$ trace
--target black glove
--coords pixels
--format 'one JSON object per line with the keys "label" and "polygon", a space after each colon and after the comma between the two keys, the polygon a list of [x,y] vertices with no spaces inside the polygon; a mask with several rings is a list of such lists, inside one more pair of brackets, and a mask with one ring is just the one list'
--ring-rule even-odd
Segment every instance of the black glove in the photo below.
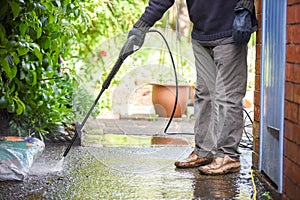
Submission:
{"label": "black glove", "polygon": [[233,38],[236,45],[245,45],[249,42],[252,31],[252,22],[251,15],[250,11],[245,8],[241,7],[242,6],[237,6],[234,10],[236,14],[233,24]]}
{"label": "black glove", "polygon": [[144,22],[140,20],[139,20],[129,32],[128,35],[127,40],[124,45],[120,53],[120,55],[121,59],[125,60],[126,57],[133,53],[141,48],[144,42],[146,33],[147,33],[150,28],[151,27]]}

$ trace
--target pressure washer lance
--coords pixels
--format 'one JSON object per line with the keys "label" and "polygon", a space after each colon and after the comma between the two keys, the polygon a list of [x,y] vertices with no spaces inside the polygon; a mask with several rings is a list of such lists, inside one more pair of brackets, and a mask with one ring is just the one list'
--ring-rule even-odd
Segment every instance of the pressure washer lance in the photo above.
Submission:
{"label": "pressure washer lance", "polygon": [[[91,114],[95,107],[102,94],[109,86],[111,81],[114,77],[120,68],[122,64],[127,57],[141,48],[140,46],[135,46],[136,42],[132,42],[136,39],[136,36],[130,36],[127,40],[121,51],[117,61],[113,67],[110,73],[104,82],[101,90],[94,102],[89,111],[82,122],[83,123],[78,123],[78,121],[75,125],[75,133],[70,143],[65,151],[62,157],[66,157],[70,149],[78,136],[81,137],[81,132],[87,120]],[[181,134],[193,135],[195,133],[168,133],[167,131],[171,123],[174,116],[178,100],[178,81],[176,69],[174,59],[169,45],[166,39],[163,35],[162,33],[157,30],[152,29],[147,32],[151,32],[159,34],[162,38],[168,50],[171,60],[174,73],[175,83],[176,85],[175,98],[173,110],[168,122],[164,130],[164,134],[170,135]]]}
{"label": "pressure washer lance", "polygon": [[108,76],[104,82],[100,91],[98,95],[87,114],[82,122],[82,123],[77,122],[76,124],[75,122],[75,133],[73,137],[65,151],[62,157],[66,157],[71,148],[78,136],[81,137],[81,132],[87,120],[91,114],[99,100],[104,91],[108,88],[112,80],[120,68],[125,59],[140,48],[139,46],[135,46],[133,42],[136,39],[135,36],[130,36],[127,40],[122,49],[116,62]]}

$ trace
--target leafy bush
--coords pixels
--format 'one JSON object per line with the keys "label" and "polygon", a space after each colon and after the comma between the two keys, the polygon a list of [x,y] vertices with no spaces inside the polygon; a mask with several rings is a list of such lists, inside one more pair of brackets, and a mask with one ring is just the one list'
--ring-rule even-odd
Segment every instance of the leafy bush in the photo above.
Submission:
{"label": "leafy bush", "polygon": [[[13,114],[13,119],[10,123],[11,133],[22,135],[37,134],[41,137],[45,134],[51,132],[63,124],[70,124],[74,119],[72,100],[73,92],[77,90],[79,77],[76,76],[75,64],[86,59],[90,55],[95,53],[97,46],[107,38],[128,31],[141,13],[146,1],[138,1],[130,0],[126,1],[118,0],[105,1],[101,0],[97,2],[90,0],[81,1],[77,0],[40,0],[36,1],[30,0],[1,0],[0,5],[0,99],[0,109]],[[87,104],[91,103],[82,97],[83,101],[78,103]],[[98,66],[100,71],[106,66]],[[87,65],[83,65],[84,70],[88,69]],[[81,107],[86,109],[86,104]]]}
{"label": "leafy bush", "polygon": [[76,35],[76,30],[71,22],[80,15],[77,1],[61,1],[40,1],[36,2],[19,0],[11,1],[5,0],[1,2],[1,15],[0,36],[1,46],[0,51],[1,95],[0,108],[16,115],[11,123],[11,131],[20,135],[26,135],[34,133],[45,134],[64,122],[69,123],[72,117],[71,99],[73,79],[71,69],[66,74],[61,58],[70,52],[70,46],[69,39]]}

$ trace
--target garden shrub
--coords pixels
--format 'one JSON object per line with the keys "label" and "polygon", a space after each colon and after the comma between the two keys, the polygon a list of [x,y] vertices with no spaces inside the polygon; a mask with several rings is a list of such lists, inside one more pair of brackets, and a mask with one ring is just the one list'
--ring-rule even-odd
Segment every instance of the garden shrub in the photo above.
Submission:
{"label": "garden shrub", "polygon": [[[102,1],[104,0],[94,1],[88,0],[82,1],[73,0],[1,0],[0,6],[0,110],[13,114],[10,123],[10,133],[20,135],[34,135],[42,138],[45,134],[54,132],[59,126],[72,124],[75,114],[72,108],[72,96],[77,86],[75,63],[83,60],[94,51],[98,44],[106,38],[128,31],[145,5],[145,1],[134,2],[133,0],[126,1],[118,0]],[[129,19],[124,20],[124,16],[129,16]],[[89,104],[86,100],[80,103]],[[100,71],[105,66],[99,66]],[[141,9],[137,13],[136,9]]]}

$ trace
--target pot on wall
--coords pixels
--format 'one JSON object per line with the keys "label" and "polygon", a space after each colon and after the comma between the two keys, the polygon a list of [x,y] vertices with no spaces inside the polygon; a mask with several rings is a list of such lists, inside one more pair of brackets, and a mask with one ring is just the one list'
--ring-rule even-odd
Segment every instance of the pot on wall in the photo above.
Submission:
{"label": "pot on wall", "polygon": [[[151,83],[152,87],[152,101],[156,114],[160,117],[171,117],[174,107],[175,100],[176,94],[176,85]],[[174,116],[176,118],[182,117],[182,116],[186,111],[187,106],[188,102],[190,85],[178,85],[178,100]]]}

